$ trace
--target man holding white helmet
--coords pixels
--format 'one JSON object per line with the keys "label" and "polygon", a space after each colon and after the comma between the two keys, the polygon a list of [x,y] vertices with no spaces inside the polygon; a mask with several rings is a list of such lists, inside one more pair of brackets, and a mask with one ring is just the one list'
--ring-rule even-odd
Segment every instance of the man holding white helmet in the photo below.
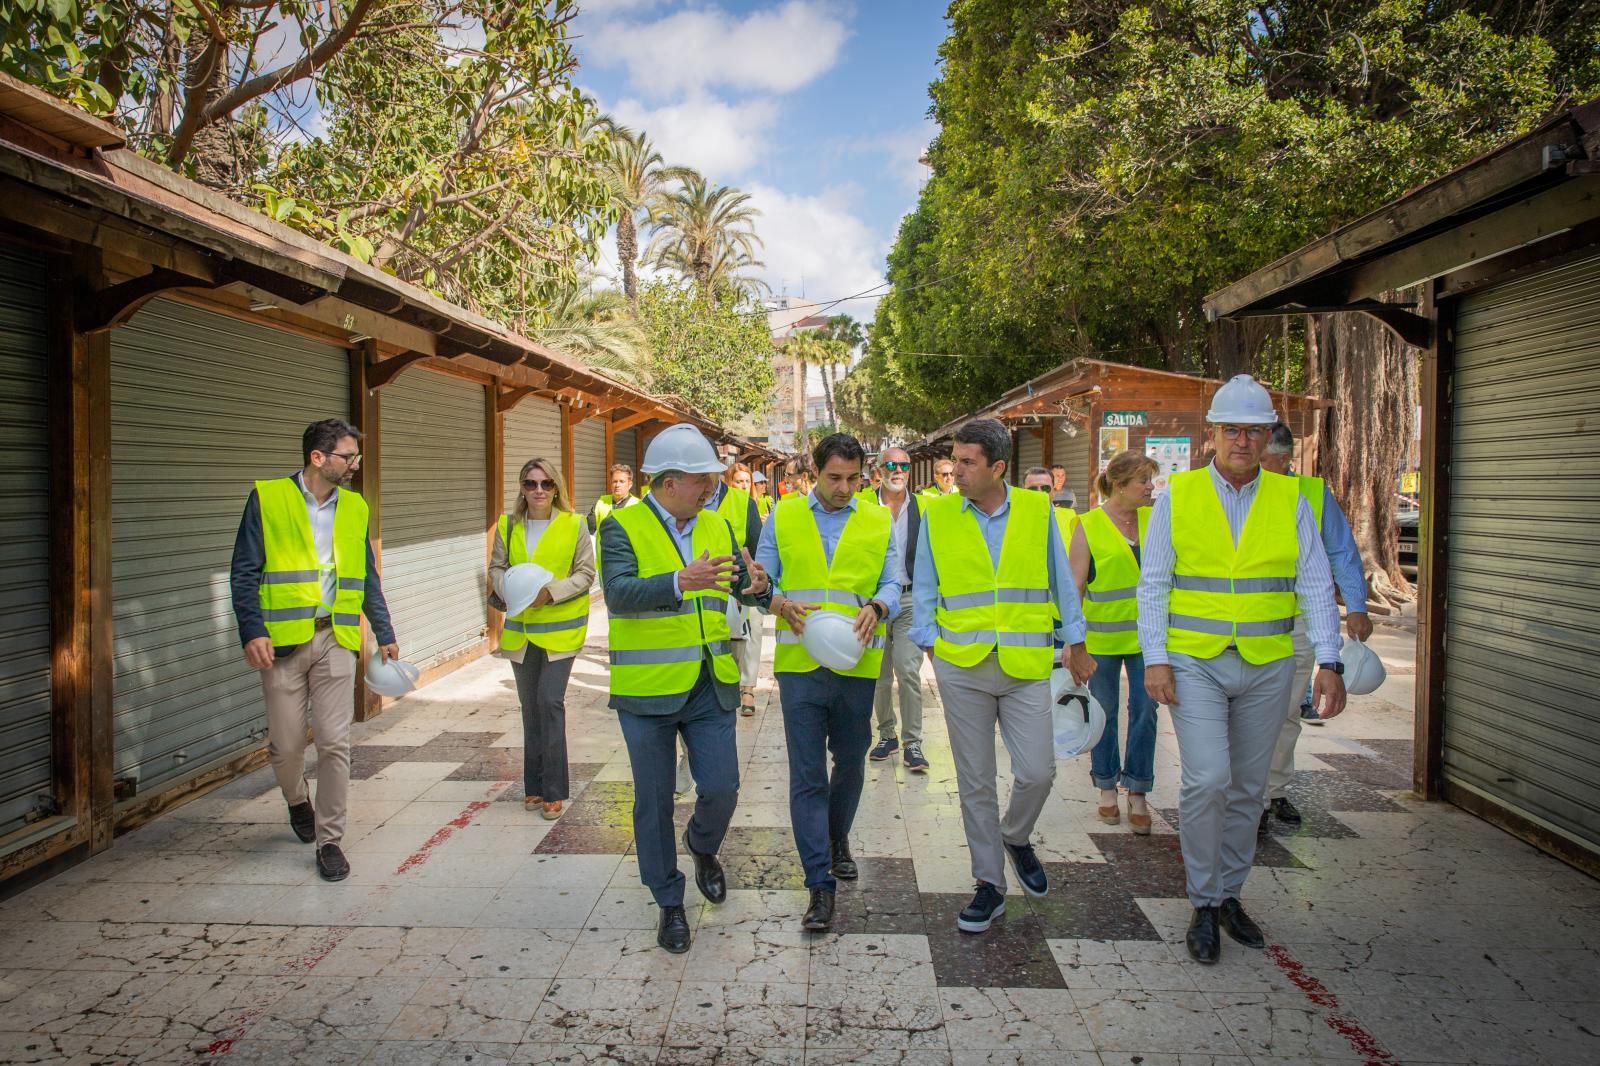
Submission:
{"label": "man holding white helmet", "polygon": [[[854,880],[859,874],[849,848],[849,836],[861,795],[871,728],[872,703],[885,644],[885,623],[899,611],[898,563],[888,509],[857,498],[866,453],[855,437],[838,432],[823,439],[812,452],[818,483],[810,494],[789,496],[779,503],[760,540],[756,559],[774,583],[770,609],[778,618],[774,668],[779,687],[789,763],[791,822],[811,898],[801,923],[806,930],[821,931],[832,925],[837,879]],[[851,631],[836,623],[847,646],[838,652],[854,665],[823,665],[807,646],[816,636],[805,632],[829,613],[849,618]]]}
{"label": "man holding white helmet", "polygon": [[641,878],[661,910],[657,943],[674,954],[689,950],[690,933],[683,905],[685,879],[678,869],[673,829],[673,800],[677,744],[681,736],[697,788],[696,806],[682,840],[694,861],[697,887],[708,902],[721,903],[726,897],[726,881],[717,854],[736,805],[739,780],[734,727],[739,678],[727,618],[728,596],[737,588],[740,602],[765,607],[770,598],[767,575],[745,549],[736,550],[735,533],[727,519],[705,508],[725,468],[709,442],[690,424],[677,424],[661,432],[649,444],[641,469],[653,479],[646,505],[613,511],[599,527],[604,593],[609,616],[610,706],[617,711],[635,780],[634,829]]}
{"label": "man holding white helmet", "polygon": [[[1322,478],[1290,473],[1295,439],[1287,424],[1280,422],[1273,427],[1261,463],[1263,469],[1293,478],[1302,496],[1309,503],[1317,523],[1336,586],[1347,610],[1346,629],[1352,640],[1365,641],[1373,630],[1367,610],[1365,583],[1360,552],[1344,512]],[[1323,721],[1302,697],[1306,693],[1317,660],[1302,615],[1296,615],[1294,635],[1295,679],[1269,773],[1266,803],[1258,829],[1265,833],[1273,817],[1291,827],[1300,825],[1303,817],[1286,795],[1294,773],[1294,754],[1302,722],[1320,726]]]}
{"label": "man holding white helmet", "polygon": [[1253,860],[1266,778],[1294,681],[1293,634],[1295,614],[1302,613],[1320,666],[1314,681],[1315,701],[1325,719],[1339,714],[1345,703],[1336,606],[1327,556],[1310,507],[1293,480],[1260,468],[1275,415],[1269,393],[1249,375],[1239,375],[1217,390],[1207,415],[1215,461],[1205,468],[1176,474],[1153,508],[1146,531],[1138,592],[1138,630],[1149,696],[1168,706],[1181,751],[1180,836],[1189,899],[1195,909],[1186,939],[1189,952],[1200,963],[1215,963],[1220,953],[1219,927],[1245,946],[1263,948],[1265,939],[1238,899]]}

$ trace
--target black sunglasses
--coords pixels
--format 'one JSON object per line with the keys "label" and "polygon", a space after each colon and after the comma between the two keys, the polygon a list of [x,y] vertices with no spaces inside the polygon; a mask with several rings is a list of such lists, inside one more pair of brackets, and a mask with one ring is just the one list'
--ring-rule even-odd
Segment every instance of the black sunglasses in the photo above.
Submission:
{"label": "black sunglasses", "polygon": [[549,479],[535,480],[533,479],[524,479],[522,485],[525,490],[532,490],[536,489],[544,491],[552,491],[556,486],[555,480]]}

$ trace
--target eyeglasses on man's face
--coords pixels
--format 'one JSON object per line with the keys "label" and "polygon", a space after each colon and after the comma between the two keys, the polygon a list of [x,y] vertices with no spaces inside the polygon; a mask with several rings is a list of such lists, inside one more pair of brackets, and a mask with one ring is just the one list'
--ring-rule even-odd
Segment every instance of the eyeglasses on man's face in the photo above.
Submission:
{"label": "eyeglasses on man's face", "polygon": [[552,491],[555,487],[555,482],[551,479],[524,479],[521,486],[526,490]]}
{"label": "eyeglasses on man's face", "polygon": [[1225,439],[1236,440],[1243,434],[1250,441],[1255,442],[1264,439],[1271,427],[1263,425],[1238,426],[1234,425],[1220,425],[1220,429]]}
{"label": "eyeglasses on man's face", "polygon": [[887,461],[881,464],[883,470],[890,472],[906,472],[910,470],[911,463],[907,462]]}
{"label": "eyeglasses on man's face", "polygon": [[352,453],[325,452],[325,457],[342,459],[347,465],[355,465],[360,463],[362,456],[360,452]]}
{"label": "eyeglasses on man's face", "polygon": [[1050,484],[1031,484],[1023,486],[1027,489],[1042,492],[1049,492],[1052,487]]}

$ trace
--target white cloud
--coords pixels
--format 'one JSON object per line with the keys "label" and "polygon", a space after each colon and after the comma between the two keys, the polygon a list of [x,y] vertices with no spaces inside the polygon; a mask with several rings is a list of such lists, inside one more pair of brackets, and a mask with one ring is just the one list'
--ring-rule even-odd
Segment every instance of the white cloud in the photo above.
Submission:
{"label": "white cloud", "polygon": [[766,149],[768,132],[777,119],[778,107],[772,100],[758,97],[733,104],[702,94],[695,94],[681,101],[653,108],[635,99],[619,100],[609,112],[624,125],[647,132],[668,164],[692,166],[717,182],[727,184],[755,163]]}
{"label": "white cloud", "polygon": [[[753,204],[763,212],[755,226],[766,245],[761,256],[767,265],[761,273],[776,294],[803,295],[813,299],[832,300],[880,286],[887,243],[854,213],[848,189],[834,187],[814,196],[791,194],[759,183],[749,187]],[[848,313],[860,319],[870,320],[876,299],[844,302],[827,313]]]}
{"label": "white cloud", "polygon": [[845,23],[825,5],[811,0],[790,0],[778,6],[741,17],[714,7],[679,11],[651,22],[614,21],[602,23],[592,33],[593,46],[585,48],[587,62],[625,65],[631,86],[642,94],[660,99],[717,85],[748,91],[786,93],[804,86],[835,65],[847,34]]}

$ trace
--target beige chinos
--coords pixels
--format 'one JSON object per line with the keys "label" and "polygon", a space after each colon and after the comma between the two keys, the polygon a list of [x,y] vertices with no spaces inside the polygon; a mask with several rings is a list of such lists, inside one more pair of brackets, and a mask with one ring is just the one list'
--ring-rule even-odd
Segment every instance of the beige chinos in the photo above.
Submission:
{"label": "beige chinos", "polygon": [[311,640],[276,658],[272,666],[261,674],[267,716],[269,761],[286,801],[292,806],[307,801],[309,789],[303,773],[308,719],[317,748],[317,784],[314,801],[317,847],[340,843],[346,826],[350,764],[350,737],[354,708],[354,683],[357,655],[337,642],[331,628],[317,628]]}
{"label": "beige chinos", "polygon": [[[880,739],[899,736],[904,744],[920,744],[922,740],[923,709],[922,705],[921,670],[926,653],[910,638],[913,615],[912,596],[908,586],[907,591],[902,592],[900,613],[887,624],[885,649],[879,678],[876,683],[874,702],[877,728]],[[897,728],[893,688],[898,681],[899,724]]]}

